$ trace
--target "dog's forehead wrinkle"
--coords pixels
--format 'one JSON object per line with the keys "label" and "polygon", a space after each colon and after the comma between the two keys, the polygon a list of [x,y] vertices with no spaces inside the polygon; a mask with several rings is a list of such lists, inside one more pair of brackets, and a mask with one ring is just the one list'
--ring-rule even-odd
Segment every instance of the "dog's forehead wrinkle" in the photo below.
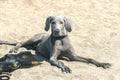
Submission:
{"label": "dog's forehead wrinkle", "polygon": [[53,21],[57,22],[64,21],[64,18],[61,16],[54,16],[52,20]]}

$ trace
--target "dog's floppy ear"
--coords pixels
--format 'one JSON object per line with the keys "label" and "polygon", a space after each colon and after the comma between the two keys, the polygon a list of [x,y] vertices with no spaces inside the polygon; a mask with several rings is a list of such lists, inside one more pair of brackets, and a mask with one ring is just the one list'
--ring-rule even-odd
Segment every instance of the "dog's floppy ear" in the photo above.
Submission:
{"label": "dog's floppy ear", "polygon": [[45,24],[45,31],[48,31],[49,30],[52,17],[51,16],[47,18]]}
{"label": "dog's floppy ear", "polygon": [[65,24],[64,24],[67,31],[70,32],[72,31],[72,21],[71,23],[70,19],[66,18],[65,16],[64,18]]}

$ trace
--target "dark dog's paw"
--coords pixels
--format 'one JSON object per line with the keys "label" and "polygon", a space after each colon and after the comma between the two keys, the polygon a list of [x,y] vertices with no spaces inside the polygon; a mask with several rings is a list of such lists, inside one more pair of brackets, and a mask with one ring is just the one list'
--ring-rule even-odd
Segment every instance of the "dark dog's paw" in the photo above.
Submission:
{"label": "dark dog's paw", "polygon": [[111,64],[107,63],[101,63],[96,67],[104,67],[102,68],[106,69],[111,67]]}
{"label": "dark dog's paw", "polygon": [[69,67],[65,66],[64,68],[61,68],[63,73],[71,73],[72,71]]}

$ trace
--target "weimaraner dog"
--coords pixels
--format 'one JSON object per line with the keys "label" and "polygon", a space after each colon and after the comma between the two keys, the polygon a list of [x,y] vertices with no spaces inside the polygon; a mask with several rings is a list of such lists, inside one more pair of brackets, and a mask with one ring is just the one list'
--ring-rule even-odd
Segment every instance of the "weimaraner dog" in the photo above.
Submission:
{"label": "weimaraner dog", "polygon": [[81,57],[77,55],[76,54],[73,47],[70,42],[68,36],[68,32],[71,32],[72,30],[72,26],[71,21],[67,18],[63,16],[51,16],[46,19],[46,23],[45,30],[48,31],[51,26],[51,33],[50,35],[46,34],[37,34],[35,35],[31,38],[26,41],[18,43],[13,43],[5,41],[1,41],[1,45],[2,44],[17,45],[15,47],[10,50],[10,52],[15,52],[19,49],[17,48],[24,47],[30,49],[32,49],[36,51],[36,53],[45,58],[48,59],[48,60],[51,64],[60,68],[61,68],[62,72],[67,73],[71,73],[71,69],[65,65],[63,65],[65,64],[57,59],[61,59],[62,57],[66,57],[71,61],[77,61],[86,63],[90,63],[96,65],[98,67],[103,67],[104,69],[112,67],[111,66],[111,64],[107,63],[101,63],[94,60],[90,58],[87,58]]}

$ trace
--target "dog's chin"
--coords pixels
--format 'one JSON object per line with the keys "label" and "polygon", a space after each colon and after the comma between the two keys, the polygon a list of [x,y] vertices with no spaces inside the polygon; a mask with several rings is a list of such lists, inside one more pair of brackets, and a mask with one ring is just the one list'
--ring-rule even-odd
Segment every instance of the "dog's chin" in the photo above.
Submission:
{"label": "dog's chin", "polygon": [[66,34],[53,34],[54,37],[61,37],[68,36]]}

